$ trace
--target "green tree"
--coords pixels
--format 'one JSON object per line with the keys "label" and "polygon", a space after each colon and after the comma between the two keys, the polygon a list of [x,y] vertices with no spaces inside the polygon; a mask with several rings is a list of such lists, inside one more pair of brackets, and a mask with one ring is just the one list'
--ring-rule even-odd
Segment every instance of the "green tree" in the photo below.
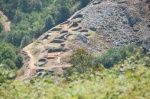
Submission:
{"label": "green tree", "polygon": [[26,35],[27,36],[24,36],[21,42],[20,48],[21,47],[22,48],[29,44],[31,41],[31,37]]}
{"label": "green tree", "polygon": [[70,11],[68,6],[62,6],[60,10],[61,15],[61,19],[60,22],[62,22],[66,20],[67,20],[67,17],[68,19],[70,15]]}
{"label": "green tree", "polygon": [[23,59],[23,58],[20,54],[16,56],[15,63],[18,68],[21,68]]}
{"label": "green tree", "polygon": [[4,63],[5,67],[5,68],[10,69],[17,69],[16,65],[15,64],[12,60],[8,59],[4,59],[2,62],[3,65]]}
{"label": "green tree", "polygon": [[113,67],[113,65],[117,63],[122,60],[123,60],[132,55],[136,52],[133,46],[125,46],[127,47],[117,48],[112,48],[108,49],[108,51],[104,53],[100,56],[95,59],[95,61],[101,63],[104,67],[108,68]]}
{"label": "green tree", "polygon": [[52,16],[48,16],[46,19],[45,24],[45,31],[46,31],[53,27],[55,23],[53,17]]}
{"label": "green tree", "polygon": [[22,37],[23,39],[23,33],[22,35],[21,31],[14,31],[16,32],[12,33],[12,44],[18,47],[21,43]]}
{"label": "green tree", "polygon": [[15,55],[16,55],[12,48],[8,47],[4,47],[1,52],[1,55],[3,59],[8,59],[15,60]]}
{"label": "green tree", "polygon": [[22,19],[23,15],[21,11],[19,10],[17,10],[13,19],[13,22],[16,23],[20,22]]}
{"label": "green tree", "polygon": [[84,7],[91,1],[93,0],[81,0],[81,7]]}
{"label": "green tree", "polygon": [[71,55],[69,63],[70,62],[72,65],[73,63],[73,69],[74,67],[77,71],[77,72],[81,73],[85,73],[90,66],[90,62],[93,58],[91,54],[87,53],[89,52],[84,49],[78,49]]}
{"label": "green tree", "polygon": [[31,4],[30,8],[31,6],[30,10],[33,11],[31,10],[36,11],[41,11],[42,7],[42,1],[40,0],[33,0],[31,3]]}
{"label": "green tree", "polygon": [[3,29],[3,25],[0,21],[0,33]]}

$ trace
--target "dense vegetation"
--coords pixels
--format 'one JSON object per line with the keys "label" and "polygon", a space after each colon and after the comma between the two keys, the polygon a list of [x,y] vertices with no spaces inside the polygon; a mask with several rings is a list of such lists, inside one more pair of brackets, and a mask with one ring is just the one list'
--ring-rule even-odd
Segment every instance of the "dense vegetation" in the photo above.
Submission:
{"label": "dense vegetation", "polygon": [[[101,65],[98,67],[102,69],[98,69],[96,66],[97,69],[87,67],[89,70],[81,74],[80,72],[74,72],[70,77],[69,75],[70,80],[66,79],[62,80],[58,80],[58,79],[62,79],[63,76],[57,79],[57,80],[50,77],[41,78],[39,77],[34,79],[29,82],[23,83],[25,82],[15,82],[9,85],[7,84],[3,84],[0,88],[0,97],[1,99],[6,98],[10,99],[15,98],[35,98],[66,99],[97,99],[119,99],[117,98],[124,99],[149,99],[150,97],[150,88],[147,86],[150,86],[150,70],[149,66],[150,60],[150,52],[143,54],[142,50],[138,50],[131,56],[127,57],[125,60],[119,61],[116,65],[115,63],[111,69],[101,68],[103,66]],[[73,53],[71,60],[76,59]],[[80,54],[78,54],[81,50],[77,51],[79,52],[74,52],[78,55]],[[82,53],[80,58],[83,57]],[[90,56],[91,55],[87,53],[87,55],[89,55]]]}
{"label": "dense vegetation", "polygon": [[95,57],[90,54],[84,49],[77,49],[77,51],[72,54],[70,58],[70,63],[73,64],[73,67],[69,68],[65,74],[66,78],[67,77],[71,75],[75,72],[77,72],[81,74],[86,73],[88,71],[89,71],[94,68],[97,70],[97,69],[110,68],[114,66],[114,64],[116,64],[121,61],[122,61],[131,56],[135,54],[136,53],[136,49],[132,46],[125,46],[127,47],[117,48],[111,48],[106,52],[101,55],[102,56]]}
{"label": "dense vegetation", "polygon": [[0,40],[3,41],[11,43],[16,46],[19,47],[23,47],[33,41],[33,39],[38,37],[43,33],[48,30],[52,27],[66,20],[71,15],[76,11],[87,5],[90,1],[91,0],[14,0],[1,0],[0,3],[0,10],[2,10],[9,18],[12,22],[11,30],[12,31],[8,32],[3,31],[0,35]]}
{"label": "dense vegetation", "polygon": [[0,83],[2,83],[9,79],[11,79],[15,77],[17,69],[21,67],[22,65],[23,58],[20,54],[16,54],[19,52],[17,52],[18,50],[11,44],[0,43],[0,50],[1,48],[0,53]]}

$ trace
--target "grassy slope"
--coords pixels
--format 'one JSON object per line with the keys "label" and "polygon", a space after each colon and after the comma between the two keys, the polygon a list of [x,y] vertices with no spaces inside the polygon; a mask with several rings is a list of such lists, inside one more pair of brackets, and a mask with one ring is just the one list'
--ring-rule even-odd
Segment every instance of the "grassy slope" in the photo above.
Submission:
{"label": "grassy slope", "polygon": [[102,71],[94,71],[93,73],[87,74],[82,75],[76,74],[71,77],[73,81],[69,82],[57,83],[53,84],[49,82],[51,82],[50,80],[47,84],[44,79],[40,80],[35,80],[35,82],[31,84],[32,83],[26,83],[16,82],[10,85],[5,84],[1,87],[0,88],[0,98],[3,99],[4,97],[8,99],[18,98],[25,99],[53,99],[51,98],[58,99],[92,99],[90,98],[97,99],[118,99],[116,98],[125,99],[150,99],[150,68],[146,66],[148,62],[150,59],[150,51],[147,55],[143,55],[138,53],[136,55],[129,58],[123,62],[120,63],[111,69],[106,69]]}

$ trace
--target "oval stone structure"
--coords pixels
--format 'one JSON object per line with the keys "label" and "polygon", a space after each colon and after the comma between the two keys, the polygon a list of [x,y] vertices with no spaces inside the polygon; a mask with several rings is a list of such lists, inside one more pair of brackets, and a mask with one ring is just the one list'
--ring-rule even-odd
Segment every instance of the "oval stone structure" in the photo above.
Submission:
{"label": "oval stone structure", "polygon": [[47,63],[47,59],[45,58],[41,58],[41,60],[40,58],[36,64],[38,66],[42,66],[46,64]]}

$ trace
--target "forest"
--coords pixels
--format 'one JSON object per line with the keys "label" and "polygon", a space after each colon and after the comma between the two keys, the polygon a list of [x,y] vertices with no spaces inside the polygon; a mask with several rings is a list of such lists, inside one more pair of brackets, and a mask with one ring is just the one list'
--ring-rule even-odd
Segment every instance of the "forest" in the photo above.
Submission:
{"label": "forest", "polygon": [[7,32],[5,31],[1,31],[2,26],[0,24],[0,29],[1,33],[0,36],[0,40],[1,42],[5,42],[12,43],[13,45],[21,48],[32,42],[32,41],[40,36],[40,35],[54,26],[66,20],[75,12],[85,6],[91,1],[89,0],[46,0],[5,0],[1,0],[0,3],[0,10],[4,12],[4,14],[8,16],[9,19],[12,23],[11,27],[11,31]]}

